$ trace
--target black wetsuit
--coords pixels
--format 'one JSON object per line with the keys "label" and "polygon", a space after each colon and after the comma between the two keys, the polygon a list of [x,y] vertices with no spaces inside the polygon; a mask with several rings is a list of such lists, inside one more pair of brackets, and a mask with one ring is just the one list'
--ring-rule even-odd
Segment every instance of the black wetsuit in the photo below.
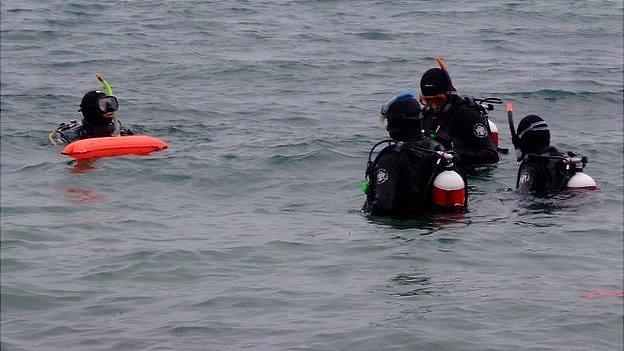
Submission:
{"label": "black wetsuit", "polygon": [[549,156],[563,157],[554,147],[549,147],[541,153],[537,154],[529,154],[525,156],[520,165],[517,178],[517,191],[526,194],[530,193],[535,194],[553,194],[561,191],[565,189],[570,178],[569,172],[566,172],[564,162],[560,159],[547,157]]}
{"label": "black wetsuit", "polygon": [[383,149],[376,157],[369,174],[370,185],[363,211],[373,215],[390,215],[407,216],[419,214],[425,212],[432,207],[431,184],[436,173],[442,171],[442,167],[435,167],[438,160],[437,154],[416,149],[420,148],[430,150],[444,150],[442,145],[421,136],[416,140],[405,142],[397,142]]}
{"label": "black wetsuit", "polygon": [[97,125],[88,123],[84,118],[82,122],[72,121],[69,123],[62,123],[55,131],[57,140],[62,143],[70,143],[77,140],[96,137],[103,137],[112,136],[116,130],[119,130],[121,136],[129,135],[133,135],[133,132],[129,129],[123,127],[118,119],[116,119],[104,125]]}
{"label": "black wetsuit", "polygon": [[492,140],[488,122],[478,109],[475,103],[455,95],[450,95],[450,99],[444,109],[439,113],[429,110],[425,110],[423,121],[423,126],[426,135],[431,136],[437,141],[443,144],[446,149],[453,150],[459,155],[462,168],[466,170],[473,166],[494,164],[499,161],[498,152]]}

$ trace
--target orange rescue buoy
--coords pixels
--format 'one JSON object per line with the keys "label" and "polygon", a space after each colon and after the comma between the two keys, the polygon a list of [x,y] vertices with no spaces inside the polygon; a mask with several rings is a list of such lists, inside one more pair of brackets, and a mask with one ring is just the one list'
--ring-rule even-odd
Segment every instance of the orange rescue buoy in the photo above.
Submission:
{"label": "orange rescue buoy", "polygon": [[126,155],[145,155],[155,151],[166,149],[169,146],[163,141],[154,137],[143,135],[133,135],[129,136],[107,137],[90,138],[76,141],[64,147],[60,153],[78,159],[99,158]]}

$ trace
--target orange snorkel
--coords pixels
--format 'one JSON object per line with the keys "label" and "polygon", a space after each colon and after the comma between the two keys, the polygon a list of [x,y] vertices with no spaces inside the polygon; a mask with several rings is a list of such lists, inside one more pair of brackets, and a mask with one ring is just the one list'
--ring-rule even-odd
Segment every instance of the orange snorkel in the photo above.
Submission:
{"label": "orange snorkel", "polygon": [[434,57],[434,59],[438,65],[441,70],[446,74],[449,82],[449,92],[455,92],[457,91],[453,85],[445,63],[443,59],[439,57]]}

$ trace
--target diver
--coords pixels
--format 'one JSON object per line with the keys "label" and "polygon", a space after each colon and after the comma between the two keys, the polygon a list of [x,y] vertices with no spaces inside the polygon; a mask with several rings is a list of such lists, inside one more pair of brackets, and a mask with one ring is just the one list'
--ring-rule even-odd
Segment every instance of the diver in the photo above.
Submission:
{"label": "diver", "polygon": [[550,145],[550,132],[547,123],[540,117],[536,115],[527,115],[519,122],[517,133],[513,128],[513,121],[509,111],[509,120],[512,139],[517,152],[517,159],[521,162],[518,172],[516,186],[518,192],[526,194],[547,195],[557,193],[570,188],[596,188],[596,184],[590,176],[584,174],[582,170],[587,162],[587,158],[570,152],[564,155],[554,147]]}
{"label": "diver", "polygon": [[[420,104],[411,92],[404,92],[397,95],[386,103],[381,110],[381,127],[388,131],[391,138],[378,143],[370,150],[366,173],[368,182],[363,183],[363,190],[367,196],[362,211],[368,214],[377,215],[410,216],[427,213],[436,208],[433,193],[434,178],[447,168],[452,167],[457,159],[455,154],[445,152],[443,145],[424,136],[422,132],[422,116]],[[372,162],[372,155],[376,147],[383,144],[388,144],[378,154]],[[461,192],[460,205],[465,205],[465,192]],[[463,183],[465,177],[458,176]]]}
{"label": "diver", "polygon": [[83,97],[78,111],[82,113],[83,117],[82,121],[71,120],[69,123],[62,123],[54,130],[49,134],[49,139],[53,144],[64,143],[70,143],[77,140],[96,137],[118,136],[133,135],[131,130],[123,127],[116,114],[118,107],[118,103],[117,99],[114,95],[110,84],[103,76],[99,74],[95,76],[102,85],[104,91],[94,90],[87,92]]}
{"label": "diver", "polygon": [[419,100],[424,105],[423,116],[423,127],[427,136],[443,144],[446,149],[455,151],[460,157],[460,164],[466,171],[479,166],[489,166],[499,161],[497,149],[492,138],[489,123],[480,105],[476,103],[474,98],[458,96],[455,88],[452,83],[444,63],[441,59],[435,58],[441,68],[433,68],[426,71],[423,75],[420,82],[421,93]]}

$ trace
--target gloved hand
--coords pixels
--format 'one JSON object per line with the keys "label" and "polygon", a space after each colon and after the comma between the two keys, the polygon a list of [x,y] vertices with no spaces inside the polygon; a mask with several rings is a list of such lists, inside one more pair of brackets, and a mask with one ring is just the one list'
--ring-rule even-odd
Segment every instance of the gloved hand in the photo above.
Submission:
{"label": "gloved hand", "polygon": [[449,150],[447,151],[436,151],[436,152],[440,158],[441,158],[446,161],[444,162],[450,163],[452,163],[450,162],[456,163],[460,161],[459,153],[458,155],[454,150]]}
{"label": "gloved hand", "polygon": [[455,164],[459,164],[461,160],[461,159],[460,155],[453,150],[449,151],[452,153],[453,157],[453,161]]}

